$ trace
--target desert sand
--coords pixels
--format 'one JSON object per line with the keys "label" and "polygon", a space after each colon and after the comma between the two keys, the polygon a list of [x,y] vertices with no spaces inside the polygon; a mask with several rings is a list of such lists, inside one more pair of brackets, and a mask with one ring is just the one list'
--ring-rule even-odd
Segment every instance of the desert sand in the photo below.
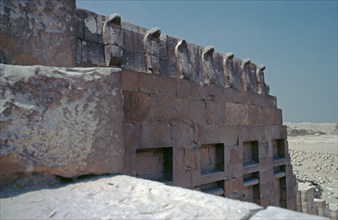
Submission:
{"label": "desert sand", "polygon": [[324,199],[329,203],[338,203],[338,162],[337,158],[338,154],[337,135],[337,123],[284,123],[288,128],[288,135],[289,151],[293,167],[293,171],[296,177],[299,182],[309,182],[316,187],[316,197]]}

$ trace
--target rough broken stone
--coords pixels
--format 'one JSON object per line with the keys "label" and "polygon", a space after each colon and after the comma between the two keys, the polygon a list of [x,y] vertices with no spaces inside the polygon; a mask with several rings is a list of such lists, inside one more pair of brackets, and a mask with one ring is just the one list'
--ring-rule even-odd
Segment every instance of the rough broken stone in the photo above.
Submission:
{"label": "rough broken stone", "polygon": [[75,15],[76,11],[76,5],[75,0],[61,1],[54,1],[36,0],[34,1],[2,0],[0,10],[1,10],[0,17],[0,52],[3,58],[1,63],[11,64],[28,65],[69,66],[76,66],[76,19]]}
{"label": "rough broken stone", "polygon": [[49,218],[60,219],[166,219],[172,218],[185,219],[242,219],[247,218],[253,213],[264,208],[252,203],[242,202],[211,195],[196,191],[175,187],[167,186],[161,183],[121,175],[108,178],[103,178],[92,181],[81,182],[54,189],[42,189],[29,192],[13,197],[5,198],[5,195],[0,195],[1,209],[0,213],[1,219],[45,219]]}
{"label": "rough broken stone", "polygon": [[123,127],[122,120],[123,111],[120,69],[108,68],[72,68],[33,66],[25,67],[0,64],[1,100],[0,112],[1,138],[0,165],[7,168],[0,171],[2,185],[18,173],[44,172],[54,175],[69,177],[78,176],[86,174],[98,174],[119,172],[123,165],[124,150],[122,146],[122,131]]}

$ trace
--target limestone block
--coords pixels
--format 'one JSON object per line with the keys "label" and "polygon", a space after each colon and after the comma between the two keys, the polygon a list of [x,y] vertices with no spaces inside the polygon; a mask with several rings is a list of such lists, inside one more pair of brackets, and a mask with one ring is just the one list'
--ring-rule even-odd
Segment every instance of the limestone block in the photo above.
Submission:
{"label": "limestone block", "polygon": [[220,141],[226,145],[229,146],[233,146],[238,144],[238,139],[239,131],[237,126],[224,126],[220,125]]}
{"label": "limestone block", "polygon": [[87,174],[118,173],[122,171],[124,154],[123,141],[123,110],[120,69],[108,68],[70,68],[35,66],[15,66],[0,64],[1,88],[1,141],[3,145],[0,156],[1,167],[7,167],[7,169],[1,169],[1,179],[5,181],[7,177],[12,177],[19,173],[42,172],[65,177],[72,177]]}
{"label": "limestone block", "polygon": [[141,136],[141,125],[137,123],[124,123],[124,140],[125,152],[128,154],[136,153],[136,149],[140,147],[141,147],[141,142],[140,144]]}
{"label": "limestone block", "polygon": [[172,133],[173,145],[177,147],[190,147],[194,146],[194,142],[196,142],[194,132],[194,127],[191,125],[180,123],[172,123]]}
{"label": "limestone block", "polygon": [[90,42],[94,43],[103,44],[102,31],[103,24],[106,17],[87,10],[81,9],[77,9],[77,15],[80,19],[83,24],[80,26],[83,26],[84,40]]}
{"label": "limestone block", "polygon": [[207,113],[205,103],[204,101],[193,100],[191,99],[186,99],[184,103],[185,105],[185,109],[183,113],[183,120],[185,123],[192,124],[207,124],[207,116],[206,118]]}
{"label": "limestone block", "polygon": [[150,94],[158,94],[158,88],[159,87],[155,86],[157,81],[159,77],[155,76],[156,75],[143,74],[139,74],[139,90],[142,92]]}
{"label": "limestone block", "polygon": [[154,85],[153,86],[157,88],[157,95],[162,96],[176,97],[177,79],[171,78],[157,77],[156,80],[156,84]]}
{"label": "limestone block", "polygon": [[149,95],[144,93],[130,92],[125,91],[123,92],[124,102],[124,113],[125,121],[128,122],[142,122],[146,121],[147,118],[150,117],[150,110],[151,104],[150,97]]}
{"label": "limestone block", "polygon": [[124,159],[124,163],[123,172],[125,175],[136,176],[136,153],[128,153],[126,152]]}
{"label": "limestone block", "polygon": [[122,67],[124,71],[128,70],[132,71],[136,71],[135,64],[135,52],[134,52],[124,49],[123,51],[122,62],[121,60],[122,64]]}
{"label": "limestone block", "polygon": [[226,103],[226,123],[229,125],[247,125],[249,124],[248,107],[247,105],[231,103]]}
{"label": "limestone block", "polygon": [[230,164],[234,164],[243,163],[243,149],[237,146],[230,147],[230,151],[229,149],[230,155]]}
{"label": "limestone block", "polygon": [[[243,174],[243,162],[239,162],[241,163],[234,164],[230,164],[229,167],[230,172],[229,175],[230,176],[233,178],[239,178],[244,179],[242,178]],[[237,188],[241,188],[243,186],[241,185],[239,186],[237,186]]]}
{"label": "limestone block", "polygon": [[229,179],[224,181],[225,189],[225,195],[229,195],[235,193],[233,192],[240,191],[242,188],[243,182],[243,178],[231,178]]}
{"label": "limestone block", "polygon": [[314,199],[314,191],[313,187],[312,187],[307,183],[298,183],[298,189],[301,193],[301,201],[304,202],[309,201],[313,201]]}
{"label": "limestone block", "polygon": [[164,77],[171,78],[178,78],[177,75],[176,65],[177,65],[176,61],[172,61],[168,59],[161,59],[159,60],[160,70],[160,75]]}
{"label": "limestone block", "polygon": [[273,124],[279,125],[283,124],[283,120],[282,111],[281,109],[275,109],[274,114],[274,119]]}
{"label": "limestone block", "polygon": [[314,201],[315,204],[317,208],[318,214],[320,216],[324,216],[325,208],[326,204],[325,200],[321,199],[319,199],[315,198]]}
{"label": "limestone block", "polygon": [[261,184],[265,184],[274,180],[275,179],[274,176],[273,170],[267,170],[269,171],[261,172],[260,177],[260,182]]}
{"label": "limestone block", "polygon": [[104,50],[104,46],[103,45],[87,41],[82,41],[81,44],[81,65],[84,66],[105,66]]}
{"label": "limestone block", "polygon": [[152,121],[171,122],[180,122],[183,120],[182,117],[184,108],[183,101],[182,99],[174,97],[164,96],[152,96],[151,101],[151,119]]}
{"label": "limestone block", "polygon": [[190,83],[189,90],[190,88],[189,93],[189,97],[196,100],[201,100],[206,98],[205,93],[205,86],[200,85],[202,84]]}
{"label": "limestone block", "polygon": [[136,72],[132,71],[128,71],[124,70],[122,73],[122,89],[126,91],[130,91],[137,92],[139,91],[139,74]]}
{"label": "limestone block", "polygon": [[[193,154],[188,153],[185,152],[186,148],[180,147],[174,147],[173,150],[173,159],[174,157],[173,164],[173,184],[179,186],[186,188],[192,188],[191,182],[192,176],[191,178],[191,174],[194,169],[189,169],[194,167],[195,163],[193,162],[194,158]],[[189,154],[189,163],[186,163],[186,156]],[[187,149],[189,151],[192,153],[192,149]],[[197,163],[196,166],[197,168]]]}
{"label": "limestone block", "polygon": [[176,94],[177,92],[177,97],[182,98],[188,98],[190,95],[190,88],[191,82],[185,79],[182,79],[177,81],[177,87]]}
{"label": "limestone block", "polygon": [[144,52],[134,52],[133,54],[134,62],[134,66],[133,64],[134,69],[131,69],[138,72],[141,72],[146,73],[147,71],[146,58],[144,54]]}
{"label": "limestone block", "polygon": [[138,53],[144,52],[143,37],[141,34],[133,31],[127,30],[125,26],[125,23],[122,23],[123,31],[123,44],[124,50],[126,50],[134,52],[140,52]]}
{"label": "limestone block", "polygon": [[209,124],[218,124],[220,125],[225,124],[225,102],[223,101],[206,101],[207,109],[207,120]]}
{"label": "limestone block", "polygon": [[152,123],[150,124],[142,124],[142,148],[149,148],[164,147],[168,147],[172,146],[171,129],[171,128],[170,124],[164,123]]}
{"label": "limestone block", "polygon": [[249,124],[252,125],[264,125],[266,123],[267,119],[266,120],[266,115],[264,115],[263,111],[261,106],[254,106],[250,105],[248,110],[249,112]]}
{"label": "limestone block", "polygon": [[[225,99],[224,92],[224,88],[219,86],[209,85],[211,86],[205,86],[204,89],[204,93],[203,97],[207,100],[214,101],[224,101]],[[224,106],[223,109],[222,107],[223,111],[224,111]]]}
{"label": "limestone block", "polygon": [[272,193],[275,189],[274,188],[273,180],[270,180],[268,183],[267,181],[264,185],[261,181],[261,177],[260,180],[260,184],[261,182],[260,189],[260,193],[262,198],[268,197],[267,198],[270,196],[274,198],[272,194],[271,196],[271,191]]}
{"label": "limestone block", "polygon": [[219,126],[217,125],[198,125],[194,128],[196,129],[195,132],[197,132],[197,137],[199,137],[199,142],[203,144],[216,144],[220,142],[219,133]]}

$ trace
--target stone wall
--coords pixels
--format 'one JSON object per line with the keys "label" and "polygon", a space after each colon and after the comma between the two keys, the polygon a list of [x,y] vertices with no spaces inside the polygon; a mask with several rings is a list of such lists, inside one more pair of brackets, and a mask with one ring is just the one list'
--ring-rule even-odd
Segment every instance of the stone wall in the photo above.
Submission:
{"label": "stone wall", "polygon": [[215,51],[215,47],[209,46],[204,48],[184,40],[178,39],[162,33],[159,28],[154,28],[148,29],[125,22],[123,22],[121,16],[117,14],[113,14],[109,17],[96,14],[87,10],[77,9],[77,65],[84,66],[120,66],[122,69],[153,74],[168,77],[184,79],[201,84],[211,84],[223,87],[228,87],[263,94],[269,94],[269,86],[265,84],[264,77],[265,66],[261,65],[257,66],[248,59],[242,59],[236,58],[232,52],[223,54]]}
{"label": "stone wall", "polygon": [[[54,51],[62,40],[50,49],[46,47],[51,39],[36,48],[38,52],[29,53],[38,64],[49,65],[90,67],[81,69],[34,66],[23,67],[19,66],[1,65],[1,100],[1,148],[0,161],[2,166],[1,175],[9,182],[21,174],[42,173],[70,178],[91,174],[122,173],[236,199],[253,202],[263,206],[274,205],[296,210],[297,187],[288,152],[287,132],[282,120],[282,111],[277,106],[276,97],[269,96],[269,87],[264,80],[265,65],[256,66],[248,59],[237,59],[233,53],[220,54],[211,45],[205,48],[162,34],[159,28],[147,29],[123,22],[120,15],[103,16],[81,9],[74,10],[70,7],[63,13],[65,23],[57,24],[66,31],[58,33],[48,32],[48,26],[33,26],[17,38],[28,44],[27,36],[39,32],[37,39],[44,40],[44,34],[68,41],[62,46],[64,54]],[[50,7],[73,5],[73,1],[68,2],[56,1],[49,5],[41,1],[18,1],[4,3],[2,16],[11,16],[2,25],[12,26],[18,18],[29,21],[29,16],[38,17],[41,22],[58,15],[43,13]],[[5,49],[3,63],[30,64],[15,58],[14,51],[26,53],[20,46],[17,50]],[[50,52],[62,56],[58,59],[49,58]],[[3,35],[15,40],[11,31]],[[32,6],[40,7],[35,16]],[[16,9],[19,13],[17,17],[11,15]]]}
{"label": "stone wall", "polygon": [[200,85],[190,81],[170,78],[124,70],[122,74],[122,86],[124,98],[124,131],[126,152],[125,173],[143,178],[162,181],[171,184],[246,201],[255,202],[264,206],[273,205],[295,209],[295,197],[297,189],[289,159],[286,132],[286,127],[282,125],[282,117],[281,110],[276,107],[276,97],[261,95],[213,85]]}

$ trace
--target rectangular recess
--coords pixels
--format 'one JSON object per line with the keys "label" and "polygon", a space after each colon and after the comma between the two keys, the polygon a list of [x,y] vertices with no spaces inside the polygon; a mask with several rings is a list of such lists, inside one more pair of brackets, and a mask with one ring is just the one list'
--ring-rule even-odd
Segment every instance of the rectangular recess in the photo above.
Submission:
{"label": "rectangular recess", "polygon": [[204,144],[199,148],[200,158],[200,165],[201,175],[206,175],[218,172],[224,172],[224,144]]}
{"label": "rectangular recess", "polygon": [[254,172],[252,173],[248,173],[250,174],[243,175],[243,186],[246,187],[255,185],[259,184],[259,172]]}
{"label": "rectangular recess", "polygon": [[172,181],[173,177],[173,156],[172,147],[160,147],[162,148],[157,148],[137,149],[136,156],[136,176],[141,178],[164,182],[168,182]]}
{"label": "rectangular recess", "polygon": [[253,173],[247,174],[243,176],[243,186],[246,188],[245,193],[247,195],[243,196],[245,197],[245,201],[252,202],[257,203],[255,204],[260,204],[260,191],[259,176],[259,172],[255,172]]}
{"label": "rectangular recess", "polygon": [[259,162],[259,150],[258,152],[259,146],[258,141],[246,141],[248,142],[243,142],[243,166],[246,166],[254,164],[258,164]]}
{"label": "rectangular recess", "polygon": [[276,160],[280,159],[284,159],[286,154],[285,143],[284,139],[276,139],[272,141],[273,151],[273,159]]}
{"label": "rectangular recess", "polygon": [[206,193],[220,196],[224,196],[224,181],[222,180],[223,181],[219,181],[206,184],[202,185],[198,187],[201,191]]}
{"label": "rectangular recess", "polygon": [[285,165],[280,166],[274,167],[274,174],[275,178],[281,178],[285,177],[286,173],[285,175]]}

